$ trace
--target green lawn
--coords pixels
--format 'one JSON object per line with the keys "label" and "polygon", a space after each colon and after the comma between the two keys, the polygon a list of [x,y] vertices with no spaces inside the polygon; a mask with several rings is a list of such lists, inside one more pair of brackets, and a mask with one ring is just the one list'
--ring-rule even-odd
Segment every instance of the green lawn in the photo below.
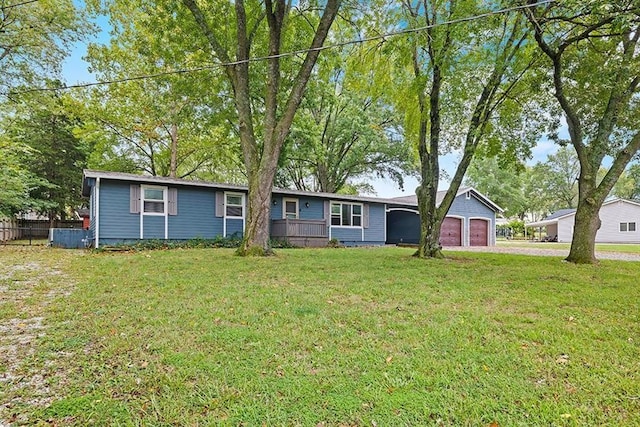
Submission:
{"label": "green lawn", "polygon": [[[0,249],[1,268],[29,263],[33,268],[0,273],[0,292],[31,286],[29,298],[14,303],[0,302],[0,323],[6,324],[13,318],[43,317],[44,335],[36,339],[34,352],[25,356],[19,367],[3,369],[26,379],[36,371],[44,376],[53,399],[33,405],[34,392],[0,381],[0,402],[14,400],[10,408],[0,409],[0,423],[14,417],[27,424],[84,425],[301,425],[305,426],[486,425],[640,425],[640,264],[632,262],[602,261],[598,266],[574,266],[558,258],[456,252],[448,260],[417,260],[407,248],[278,250],[276,257],[261,259],[235,257],[232,250],[218,249],[154,251],[131,253],[97,253],[48,249],[14,251]],[[57,286],[71,294],[51,296]]]}
{"label": "green lawn", "polygon": [[[497,245],[504,247],[528,247],[570,250],[570,243],[546,242],[538,242],[522,240],[497,240]],[[640,244],[622,244],[600,243],[596,243],[596,252],[612,252],[635,253],[640,253]]]}

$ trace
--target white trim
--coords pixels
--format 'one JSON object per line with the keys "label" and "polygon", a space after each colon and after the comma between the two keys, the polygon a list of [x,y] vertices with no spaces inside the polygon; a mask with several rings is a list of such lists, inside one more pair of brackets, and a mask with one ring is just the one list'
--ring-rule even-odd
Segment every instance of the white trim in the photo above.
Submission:
{"label": "white trim", "polygon": [[95,239],[95,248],[97,249],[99,246],[99,227],[100,225],[99,220],[99,216],[100,184],[100,177],[96,177],[95,196],[95,219],[94,223],[95,227],[95,231],[94,235]]}
{"label": "white trim", "polygon": [[[487,222],[487,246],[493,246],[493,239],[491,238],[492,232],[491,222],[491,218],[487,217],[482,217],[476,216],[478,217],[469,217],[468,219],[469,223],[469,227],[468,246],[471,246],[470,241],[470,224],[471,220],[483,220]],[[495,233],[493,233],[494,235],[495,237]]]}
{"label": "white trim", "polygon": [[[246,223],[245,225],[246,215],[246,195],[245,193],[229,191],[224,192],[223,214],[223,236],[227,238],[227,219],[242,219],[242,230],[244,234]],[[227,195],[236,196],[240,196],[241,198],[242,216],[227,216]],[[233,206],[240,206],[238,205],[230,205]]]}
{"label": "white trim", "polygon": [[386,208],[387,205],[385,205],[385,209],[388,214],[388,212],[399,211],[404,211],[413,213],[417,215],[419,215],[419,214],[418,210],[406,208]]}
{"label": "white trim", "polygon": [[385,203],[384,208],[385,212],[383,224],[384,236],[385,245],[386,244],[387,238],[387,217],[386,212],[388,212],[387,210],[387,206]]}
{"label": "white trim", "polygon": [[[628,233],[636,233],[638,229],[636,221],[619,221],[618,224],[618,233],[624,233],[625,235]],[[621,229],[620,231],[620,226],[623,224],[627,225],[626,226],[626,230],[622,231]],[[634,224],[634,230],[629,230],[629,224]]]}
{"label": "white trim", "polygon": [[[166,216],[168,208],[168,187],[164,186],[141,184],[140,187],[140,200],[141,204],[140,209],[141,214],[152,216]],[[149,212],[144,212],[144,204],[145,198],[144,191],[145,189],[156,190],[162,190],[163,194],[163,213]],[[149,201],[159,201],[157,200],[149,199]]]}
{"label": "white trim", "polygon": [[[345,229],[360,229],[360,228],[364,229],[363,225],[364,215],[364,203],[356,202],[344,201],[334,200],[330,200],[329,216],[329,223],[330,227]],[[335,204],[340,204],[341,208],[340,218],[342,223],[342,204],[348,204],[352,206],[355,205],[359,205],[361,208],[361,212],[359,216],[360,218],[360,226],[346,225],[332,225],[332,217],[333,215],[332,210],[332,206],[335,202]],[[353,223],[353,208],[351,211],[351,223]]]}
{"label": "white trim", "polygon": [[282,219],[287,219],[286,204],[288,202],[294,202],[295,204],[295,213],[296,217],[291,219],[299,219],[299,198],[283,197],[282,200]]}
{"label": "white trim", "polygon": [[[140,187],[140,239],[144,239],[144,216],[164,216],[164,240],[168,239],[168,187],[164,186],[141,184]],[[145,189],[162,190],[163,194],[163,213],[145,212],[144,208],[145,194],[144,196]]]}

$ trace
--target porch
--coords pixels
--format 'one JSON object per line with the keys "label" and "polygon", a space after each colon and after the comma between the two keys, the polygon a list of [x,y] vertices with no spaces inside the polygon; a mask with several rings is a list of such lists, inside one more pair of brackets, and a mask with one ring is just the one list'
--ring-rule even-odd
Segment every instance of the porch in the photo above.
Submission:
{"label": "porch", "polygon": [[318,220],[296,219],[279,219],[271,221],[271,239],[287,240],[292,245],[304,247],[322,247],[328,245],[328,230],[326,221],[323,219]]}

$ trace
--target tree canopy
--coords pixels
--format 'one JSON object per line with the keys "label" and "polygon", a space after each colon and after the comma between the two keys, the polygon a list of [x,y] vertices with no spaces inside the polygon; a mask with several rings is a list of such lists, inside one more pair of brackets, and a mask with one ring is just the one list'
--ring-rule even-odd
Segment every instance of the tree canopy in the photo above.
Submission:
{"label": "tree canopy", "polygon": [[[535,39],[541,51],[545,55],[555,90],[554,96],[565,114],[571,143],[576,152],[580,168],[578,179],[578,198],[575,224],[570,253],[567,260],[577,263],[591,263],[595,261],[595,236],[600,226],[598,212],[617,180],[640,147],[640,113],[637,100],[640,81],[640,53],[638,46],[640,35],[640,6],[635,0],[622,1],[577,1],[555,2],[526,9],[525,13],[535,33]],[[598,181],[598,173],[607,155],[614,160],[603,179]]]}

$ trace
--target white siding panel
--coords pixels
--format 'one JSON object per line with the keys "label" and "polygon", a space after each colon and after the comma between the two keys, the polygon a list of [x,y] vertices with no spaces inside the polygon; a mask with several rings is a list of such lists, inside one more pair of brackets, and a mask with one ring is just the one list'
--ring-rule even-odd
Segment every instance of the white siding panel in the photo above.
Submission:
{"label": "white siding panel", "polygon": [[[602,206],[600,212],[600,216],[602,223],[601,227],[596,236],[596,242],[605,243],[640,243],[640,206],[620,200]],[[636,222],[636,232],[621,232],[619,225],[622,222]]]}
{"label": "white siding panel", "polygon": [[575,215],[570,215],[569,217],[558,219],[558,242],[571,242],[572,240],[573,231],[575,220]]}

